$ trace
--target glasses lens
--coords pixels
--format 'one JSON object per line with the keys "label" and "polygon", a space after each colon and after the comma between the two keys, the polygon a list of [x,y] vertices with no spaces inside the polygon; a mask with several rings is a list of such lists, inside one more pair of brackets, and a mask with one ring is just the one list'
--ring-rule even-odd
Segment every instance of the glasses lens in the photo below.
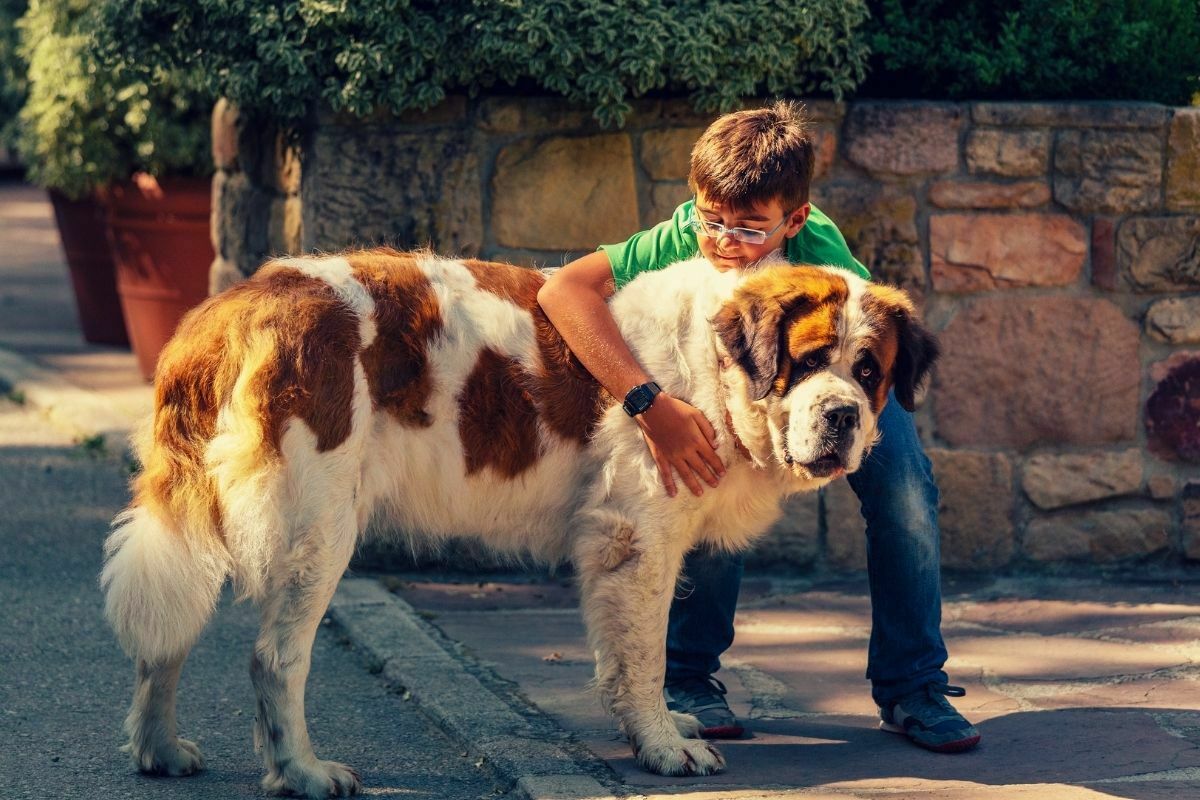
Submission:
{"label": "glasses lens", "polygon": [[732,228],[727,230],[728,234],[733,238],[744,243],[755,244],[761,244],[766,240],[767,236],[765,232],[757,230],[745,228]]}

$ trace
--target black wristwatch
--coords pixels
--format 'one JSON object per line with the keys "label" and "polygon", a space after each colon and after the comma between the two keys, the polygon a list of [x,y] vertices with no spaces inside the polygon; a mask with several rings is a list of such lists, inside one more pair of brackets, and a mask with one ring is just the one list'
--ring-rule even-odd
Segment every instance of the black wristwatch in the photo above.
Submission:
{"label": "black wristwatch", "polygon": [[649,382],[634,387],[627,394],[622,404],[623,408],[628,415],[633,417],[648,410],[661,390],[658,384],[654,382]]}

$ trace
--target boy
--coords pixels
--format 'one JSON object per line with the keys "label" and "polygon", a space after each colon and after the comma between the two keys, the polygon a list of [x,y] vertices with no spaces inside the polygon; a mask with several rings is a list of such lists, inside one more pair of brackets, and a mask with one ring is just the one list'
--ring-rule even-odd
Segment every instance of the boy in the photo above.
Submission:
{"label": "boy", "polygon": [[[782,100],[768,108],[738,112],[719,117],[700,138],[692,151],[689,182],[695,198],[681,205],[669,220],[618,245],[607,245],[565,266],[544,284],[538,302],[580,360],[607,390],[620,399],[652,382],[621,337],[605,301],[641,271],[657,269],[700,252],[717,270],[740,269],[781,248],[792,263],[832,264],[870,278],[832,222],[807,201],[814,153],[798,104]],[[867,672],[884,730],[905,734],[917,745],[943,753],[969,749],[979,742],[979,732],[953,708],[944,696],[962,696],[964,690],[947,685],[942,667],[947,655],[940,633],[939,535],[936,521],[937,489],[910,415],[891,397],[879,419],[882,440],[849,482],[860,499],[867,524],[868,567],[873,613]],[[724,700],[725,688],[713,675],[719,668],[719,656],[732,643],[734,614],[743,564],[737,555],[696,551],[684,563],[691,591],[673,602],[668,632],[665,696],[671,709],[697,715],[708,738],[736,738],[744,732]],[[725,470],[715,452],[713,423],[687,403],[664,392],[635,416],[669,495],[677,495],[675,475],[696,495],[717,485]]]}

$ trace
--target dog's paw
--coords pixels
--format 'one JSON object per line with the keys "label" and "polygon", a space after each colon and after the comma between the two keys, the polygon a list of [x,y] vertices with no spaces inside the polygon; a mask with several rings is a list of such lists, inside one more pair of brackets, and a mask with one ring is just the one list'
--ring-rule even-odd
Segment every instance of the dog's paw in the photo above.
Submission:
{"label": "dog's paw", "polygon": [[357,794],[362,787],[361,777],[353,768],[337,762],[312,759],[305,762],[286,760],[274,766],[262,780],[262,786],[269,794],[286,796],[295,795],[316,800],[331,797],[339,797]]}
{"label": "dog's paw", "polygon": [[701,738],[702,723],[695,716],[679,712],[669,711],[676,728],[681,736],[690,739],[697,739]]}
{"label": "dog's paw", "polygon": [[136,748],[131,744],[122,748],[130,753],[136,766],[141,772],[153,775],[177,777],[194,775],[204,768],[204,760],[200,750],[194,742],[178,738]]}
{"label": "dog's paw", "polygon": [[667,776],[701,776],[714,774],[723,771],[725,764],[724,759],[716,748],[704,740],[692,739],[682,739],[670,744],[642,747],[636,754],[639,765],[650,772]]}

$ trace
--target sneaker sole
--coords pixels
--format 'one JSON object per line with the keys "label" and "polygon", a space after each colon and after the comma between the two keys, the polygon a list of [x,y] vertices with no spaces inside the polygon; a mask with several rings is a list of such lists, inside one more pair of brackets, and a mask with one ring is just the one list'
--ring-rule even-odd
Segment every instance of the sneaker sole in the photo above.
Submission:
{"label": "sneaker sole", "polygon": [[743,726],[735,725],[730,726],[717,726],[700,729],[700,736],[705,739],[738,739],[744,736],[745,730]]}
{"label": "sneaker sole", "polygon": [[916,745],[931,751],[941,753],[955,753],[967,751],[975,747],[981,741],[981,734],[954,741],[936,745],[923,743],[908,735],[907,731],[900,726],[881,720],[879,724],[880,730],[905,736]]}

